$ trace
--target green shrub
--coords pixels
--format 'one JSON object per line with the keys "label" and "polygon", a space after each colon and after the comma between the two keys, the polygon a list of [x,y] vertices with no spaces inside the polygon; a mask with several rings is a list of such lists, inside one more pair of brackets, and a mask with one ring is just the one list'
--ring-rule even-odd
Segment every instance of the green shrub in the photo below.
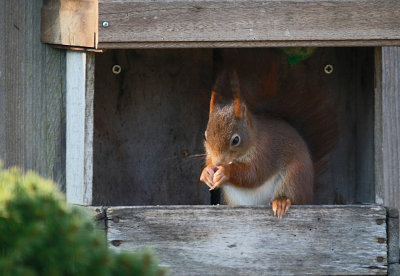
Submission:
{"label": "green shrub", "polygon": [[0,275],[127,275],[161,275],[165,272],[159,269],[149,252],[145,252],[133,254],[124,253],[118,254],[108,249],[103,232],[96,230],[89,214],[84,210],[77,207],[68,207],[63,196],[52,182],[44,179],[31,172],[24,175],[16,168],[5,170],[0,165]]}

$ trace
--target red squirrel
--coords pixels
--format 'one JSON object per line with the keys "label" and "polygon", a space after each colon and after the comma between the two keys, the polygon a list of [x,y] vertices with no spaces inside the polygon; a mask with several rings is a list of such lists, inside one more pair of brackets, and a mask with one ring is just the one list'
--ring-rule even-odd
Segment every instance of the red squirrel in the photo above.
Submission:
{"label": "red squirrel", "polygon": [[[281,119],[266,115],[256,115],[251,112],[241,95],[239,79],[236,71],[232,70],[221,73],[212,92],[210,104],[209,119],[205,133],[206,165],[201,174],[200,180],[213,189],[221,186],[225,201],[230,205],[264,205],[272,203],[273,214],[280,218],[285,214],[292,204],[311,204],[313,197],[314,170],[311,154],[301,135],[288,123]],[[229,99],[218,91],[221,87],[225,90],[229,90],[234,97]]]}

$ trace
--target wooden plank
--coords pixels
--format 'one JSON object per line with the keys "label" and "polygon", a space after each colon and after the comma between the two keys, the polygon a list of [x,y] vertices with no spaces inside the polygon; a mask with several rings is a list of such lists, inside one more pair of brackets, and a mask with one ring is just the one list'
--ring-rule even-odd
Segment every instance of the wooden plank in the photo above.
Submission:
{"label": "wooden plank", "polygon": [[93,146],[94,124],[94,106],[95,84],[94,78],[95,78],[95,53],[87,53],[86,56],[85,89],[85,123],[84,146],[84,180],[83,184],[85,189],[84,192],[86,199],[84,204],[92,204],[93,186]]}
{"label": "wooden plank", "polygon": [[[323,46],[356,46],[400,45],[400,35],[398,31],[400,24],[400,2],[395,0],[319,0],[311,1],[297,0],[293,1],[285,0],[278,1],[272,0],[240,0],[210,1],[204,0],[190,1],[174,0],[164,1],[124,0],[120,1],[108,0],[99,0],[99,48],[134,48],[179,47],[242,47]],[[102,26],[103,22],[108,22],[107,28]]]}
{"label": "wooden plank", "polygon": [[[316,180],[314,192],[314,204],[350,204],[375,203],[374,184],[374,142],[373,138],[374,114],[373,52],[373,48],[318,48],[314,55],[307,60],[293,67],[288,67],[279,71],[291,76],[286,79],[282,79],[280,83],[295,83],[292,87],[296,88],[309,89],[319,88],[321,93],[325,93],[326,97],[331,101],[338,125],[339,133],[339,138],[336,145],[326,158],[326,162],[321,174]],[[327,64],[332,65],[334,71],[330,74],[324,73],[324,68]]]}
{"label": "wooden plank", "polygon": [[[399,152],[400,148],[400,126],[399,122],[400,118],[400,97],[399,93],[400,87],[400,47],[384,47],[375,49],[375,147],[375,164],[376,186],[376,202],[392,208],[400,209],[400,185],[399,181],[400,175],[400,156]],[[398,272],[400,268],[396,265],[392,265],[392,269]],[[397,238],[400,233],[397,226]],[[397,264],[400,258],[397,255]],[[390,224],[396,224],[395,220]],[[397,218],[397,225],[399,223]]]}
{"label": "wooden plank", "polygon": [[41,12],[41,42],[60,45],[97,48],[98,20],[98,0],[45,0]]}
{"label": "wooden plank", "polygon": [[107,209],[108,229],[107,237],[111,247],[118,251],[133,250],[146,246],[154,249],[162,264],[170,268],[172,275],[325,275],[383,275],[387,273],[386,209],[378,206],[297,206],[292,208],[284,218],[280,220],[273,216],[270,208],[261,207],[193,206],[162,206],[158,207],[116,207]]}
{"label": "wooden plank", "polygon": [[[134,205],[209,204],[210,197],[208,189],[199,179],[204,160],[203,135],[207,123],[210,92],[212,81],[212,50],[207,49],[197,50],[179,49],[181,50],[170,50],[110,51],[96,56],[96,81],[94,145],[93,205]],[[118,75],[111,71],[114,65],[120,66],[121,71]]]}
{"label": "wooden plank", "polygon": [[32,169],[44,177],[50,178],[59,184],[60,188],[65,191],[65,51],[53,49],[44,44],[40,43],[40,11],[43,1],[19,0],[2,0],[0,4],[0,62],[0,157],[7,167],[17,165],[25,171]]}
{"label": "wooden plank", "polygon": [[174,42],[139,42],[135,41],[129,42],[100,42],[98,48],[99,50],[116,49],[164,49],[187,48],[249,48],[253,47],[257,48],[264,47],[269,47],[273,48],[278,47],[364,47],[387,46],[400,45],[400,40],[358,40],[334,41],[326,40],[318,41],[320,40],[300,41],[292,41],[286,40],[284,41],[216,41],[180,42],[182,41]]}
{"label": "wooden plank", "polygon": [[376,147],[375,151],[376,188],[376,202],[391,207],[400,208],[400,183],[399,185],[400,174],[400,96],[399,92],[400,88],[400,47],[383,47],[376,49],[375,68],[375,128],[375,141]]}
{"label": "wooden plank", "polygon": [[388,208],[388,218],[387,222],[388,234],[388,275],[399,275],[400,273],[399,261],[400,256],[399,247],[399,213],[398,209],[392,208]]}
{"label": "wooden plank", "polygon": [[[94,97],[93,78],[94,61],[88,61],[86,53],[67,51],[67,64],[66,79],[67,83],[66,90],[67,95],[66,100],[67,117],[66,122],[66,194],[67,202],[77,204],[86,205],[90,205],[92,201],[92,159],[93,115],[93,99]],[[94,58],[93,53],[89,57]]]}

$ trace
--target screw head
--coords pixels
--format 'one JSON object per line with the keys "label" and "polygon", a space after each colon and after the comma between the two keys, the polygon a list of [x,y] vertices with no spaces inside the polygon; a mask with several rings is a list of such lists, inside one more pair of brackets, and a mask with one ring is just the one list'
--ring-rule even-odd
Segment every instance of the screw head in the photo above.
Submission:
{"label": "screw head", "polygon": [[334,70],[333,66],[331,64],[327,64],[324,68],[324,72],[327,74],[332,74]]}
{"label": "screw head", "polygon": [[105,28],[109,27],[109,22],[108,21],[104,21],[102,24],[103,27]]}
{"label": "screw head", "polygon": [[114,65],[112,68],[112,72],[116,75],[120,74],[122,70],[121,66],[119,65]]}

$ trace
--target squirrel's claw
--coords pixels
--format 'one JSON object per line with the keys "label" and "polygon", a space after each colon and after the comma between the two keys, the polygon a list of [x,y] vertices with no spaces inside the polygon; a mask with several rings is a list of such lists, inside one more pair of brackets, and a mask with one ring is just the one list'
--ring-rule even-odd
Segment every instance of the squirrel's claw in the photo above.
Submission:
{"label": "squirrel's claw", "polygon": [[278,199],[274,199],[272,202],[272,209],[274,213],[274,216],[277,216],[278,218],[282,218],[282,217],[287,211],[290,208],[291,204],[291,200],[288,198],[280,198]]}

